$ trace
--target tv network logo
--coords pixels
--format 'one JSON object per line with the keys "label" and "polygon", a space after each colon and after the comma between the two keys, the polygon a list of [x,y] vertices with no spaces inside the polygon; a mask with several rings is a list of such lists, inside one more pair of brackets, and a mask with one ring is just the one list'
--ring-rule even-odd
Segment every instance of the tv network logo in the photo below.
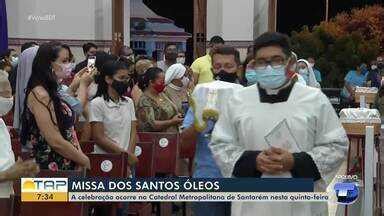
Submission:
{"label": "tv network logo", "polygon": [[339,183],[336,183],[334,187],[334,189],[336,193],[337,198],[337,202],[340,204],[344,204],[348,205],[351,204],[357,200],[359,194],[359,190],[357,184],[354,182],[343,182]]}
{"label": "tv network logo", "polygon": [[21,192],[68,192],[68,179],[66,178],[22,178],[21,181]]}

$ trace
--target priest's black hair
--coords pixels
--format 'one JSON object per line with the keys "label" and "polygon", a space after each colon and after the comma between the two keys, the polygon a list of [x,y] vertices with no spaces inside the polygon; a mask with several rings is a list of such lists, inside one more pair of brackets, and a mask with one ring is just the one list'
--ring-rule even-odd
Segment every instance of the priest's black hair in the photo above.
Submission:
{"label": "priest's black hair", "polygon": [[283,51],[287,56],[291,56],[292,46],[291,48],[291,43],[289,37],[285,34],[284,34],[277,32],[266,32],[261,35],[257,38],[255,39],[254,44],[254,49],[253,53],[256,54],[259,49],[270,46],[277,46],[281,47]]}

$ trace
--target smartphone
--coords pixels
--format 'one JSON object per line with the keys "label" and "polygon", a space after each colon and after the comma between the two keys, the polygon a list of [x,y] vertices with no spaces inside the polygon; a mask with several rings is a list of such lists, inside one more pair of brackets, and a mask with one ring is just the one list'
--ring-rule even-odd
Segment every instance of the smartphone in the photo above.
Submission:
{"label": "smartphone", "polygon": [[97,56],[89,56],[88,58],[87,67],[89,71],[94,67],[95,67],[96,57]]}
{"label": "smartphone", "polygon": [[185,116],[189,108],[189,102],[187,101],[183,101],[182,104],[182,109],[184,113]]}

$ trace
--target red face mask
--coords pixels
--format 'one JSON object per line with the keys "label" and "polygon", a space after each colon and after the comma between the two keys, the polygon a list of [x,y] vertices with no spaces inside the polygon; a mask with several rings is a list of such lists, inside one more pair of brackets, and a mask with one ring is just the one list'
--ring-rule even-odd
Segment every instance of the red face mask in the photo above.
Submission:
{"label": "red face mask", "polygon": [[153,87],[157,93],[159,93],[163,92],[165,88],[165,84],[163,83],[155,83],[153,86]]}

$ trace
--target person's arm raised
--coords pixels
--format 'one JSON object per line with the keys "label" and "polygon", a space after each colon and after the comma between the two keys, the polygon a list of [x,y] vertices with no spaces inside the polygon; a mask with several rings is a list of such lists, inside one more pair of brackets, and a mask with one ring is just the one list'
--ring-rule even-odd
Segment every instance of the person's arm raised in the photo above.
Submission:
{"label": "person's arm raised", "polygon": [[94,77],[97,72],[96,68],[93,68],[92,71],[90,71],[86,70],[82,75],[80,78],[80,82],[78,90],[78,94],[77,97],[82,104],[83,108],[85,109],[89,101],[88,96],[88,88],[94,80]]}
{"label": "person's arm raised", "polygon": [[36,120],[37,125],[42,135],[53,150],[64,157],[77,163],[78,164],[87,168],[90,168],[90,162],[88,157],[84,154],[75,148],[71,143],[64,139],[60,132],[58,126],[53,122],[57,122],[54,107],[50,97],[45,89],[41,87],[36,87],[28,96],[27,100],[28,106],[33,114]]}

